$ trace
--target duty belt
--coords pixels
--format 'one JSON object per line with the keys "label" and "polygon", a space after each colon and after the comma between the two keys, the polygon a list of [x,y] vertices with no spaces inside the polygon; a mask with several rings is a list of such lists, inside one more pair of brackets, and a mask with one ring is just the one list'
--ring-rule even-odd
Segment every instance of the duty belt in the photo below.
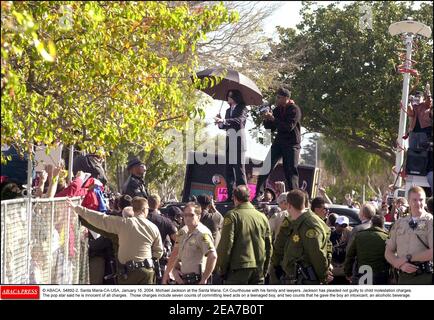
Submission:
{"label": "duty belt", "polygon": [[193,273],[189,273],[187,274],[183,274],[181,277],[185,284],[197,284],[199,283],[201,279],[201,275],[199,274]]}
{"label": "duty belt", "polygon": [[427,261],[425,262],[411,262],[409,263],[413,264],[418,267],[418,270],[416,272],[416,274],[433,273],[433,262],[431,261]]}
{"label": "duty belt", "polygon": [[145,260],[137,262],[132,260],[127,262],[123,265],[121,266],[125,269],[126,273],[128,273],[136,270],[141,268],[152,269],[154,268],[154,263],[152,259],[145,259]]}

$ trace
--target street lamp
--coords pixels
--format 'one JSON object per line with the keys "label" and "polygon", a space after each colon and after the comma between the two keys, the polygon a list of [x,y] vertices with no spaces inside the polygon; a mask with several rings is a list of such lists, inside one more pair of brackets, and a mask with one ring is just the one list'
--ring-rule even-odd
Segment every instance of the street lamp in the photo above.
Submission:
{"label": "street lamp", "polygon": [[424,24],[413,20],[409,18],[406,20],[394,23],[389,26],[389,33],[393,36],[402,34],[404,37],[404,43],[406,47],[406,55],[403,67],[400,71],[404,74],[403,79],[403,85],[401,105],[398,135],[395,166],[395,173],[396,177],[394,187],[400,187],[402,182],[401,176],[400,175],[404,160],[403,136],[405,135],[407,115],[406,110],[408,102],[409,86],[412,69],[412,62],[411,58],[414,38],[418,35],[428,38],[431,37],[431,28]]}

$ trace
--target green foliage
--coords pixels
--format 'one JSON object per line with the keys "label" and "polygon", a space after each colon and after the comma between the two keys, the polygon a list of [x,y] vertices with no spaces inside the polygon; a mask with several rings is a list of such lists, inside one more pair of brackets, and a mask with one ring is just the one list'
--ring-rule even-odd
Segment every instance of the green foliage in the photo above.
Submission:
{"label": "green foliage", "polygon": [[353,189],[360,198],[362,195],[362,186],[365,185],[366,198],[378,194],[377,186],[381,190],[386,190],[387,186],[391,183],[392,175],[390,164],[385,160],[377,155],[373,154],[361,149],[349,146],[343,141],[327,139],[320,139],[319,145],[321,146],[321,158],[324,169],[335,177],[335,183],[328,185],[327,191],[330,196],[336,196],[339,202],[344,202],[343,195]]}
{"label": "green foliage", "polygon": [[[301,67],[299,71],[293,72],[281,71],[281,81],[291,87],[295,101],[301,106],[304,117],[302,125],[312,132],[319,132],[330,138],[337,139],[354,148],[361,148],[392,163],[395,157],[393,148],[396,144],[402,86],[402,75],[395,71],[395,66],[401,63],[398,54],[404,46],[399,36],[392,37],[388,32],[388,28],[391,23],[403,20],[409,16],[433,28],[432,3],[420,3],[420,9],[412,9],[411,3],[405,2],[383,1],[385,2],[355,2],[348,4],[342,9],[335,3],[327,6],[314,8],[312,2],[304,2],[301,12],[302,21],[297,27],[297,33],[292,29],[279,29],[281,43],[273,48],[272,54],[281,57],[294,55],[298,51],[304,50],[304,55],[300,57]],[[428,83],[432,86],[432,40],[419,39],[413,57],[418,63],[415,67],[421,75],[419,88]],[[359,28],[360,9],[364,3],[372,7],[373,19],[372,30]]]}
{"label": "green foliage", "polygon": [[187,101],[195,90],[190,77],[197,65],[196,45],[207,33],[216,29],[222,23],[236,20],[236,15],[227,11],[221,3],[215,3],[211,6],[191,9],[185,3],[161,2],[98,2],[29,1],[2,3],[3,12],[1,45],[2,59],[2,74],[1,143],[16,146],[20,152],[28,152],[34,144],[42,143],[51,146],[60,141],[67,145],[77,145],[81,150],[92,151],[97,147],[103,146],[107,150],[115,150],[117,146],[133,143],[140,145],[142,150],[148,151],[162,144],[164,130],[168,128],[183,128],[185,122],[197,107]]}

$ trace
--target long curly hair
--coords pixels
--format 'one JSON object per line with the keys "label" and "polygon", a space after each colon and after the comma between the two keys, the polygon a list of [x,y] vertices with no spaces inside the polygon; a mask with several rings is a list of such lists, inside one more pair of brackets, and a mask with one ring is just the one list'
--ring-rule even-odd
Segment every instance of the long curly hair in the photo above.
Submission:
{"label": "long curly hair", "polygon": [[243,97],[241,92],[239,90],[235,89],[230,89],[232,90],[228,90],[226,97],[226,101],[228,97],[230,93],[231,94],[231,98],[238,104],[236,105],[241,105],[245,106],[246,105]]}

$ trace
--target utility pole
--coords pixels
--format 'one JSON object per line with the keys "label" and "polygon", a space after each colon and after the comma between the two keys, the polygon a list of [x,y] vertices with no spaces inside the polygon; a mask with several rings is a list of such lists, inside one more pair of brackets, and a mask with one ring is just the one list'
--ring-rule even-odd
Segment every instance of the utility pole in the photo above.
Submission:
{"label": "utility pole", "polygon": [[404,36],[404,43],[406,47],[406,54],[404,64],[398,71],[404,74],[403,79],[403,84],[400,115],[398,135],[396,152],[395,171],[395,183],[394,187],[400,188],[402,183],[401,172],[404,161],[404,141],[403,136],[405,135],[407,116],[406,110],[408,103],[409,86],[412,69],[412,62],[411,58],[412,56],[413,42],[416,36],[420,35],[427,38],[431,37],[431,28],[425,24],[415,21],[409,18],[407,20],[394,23],[389,26],[389,33],[393,36],[401,34]]}

